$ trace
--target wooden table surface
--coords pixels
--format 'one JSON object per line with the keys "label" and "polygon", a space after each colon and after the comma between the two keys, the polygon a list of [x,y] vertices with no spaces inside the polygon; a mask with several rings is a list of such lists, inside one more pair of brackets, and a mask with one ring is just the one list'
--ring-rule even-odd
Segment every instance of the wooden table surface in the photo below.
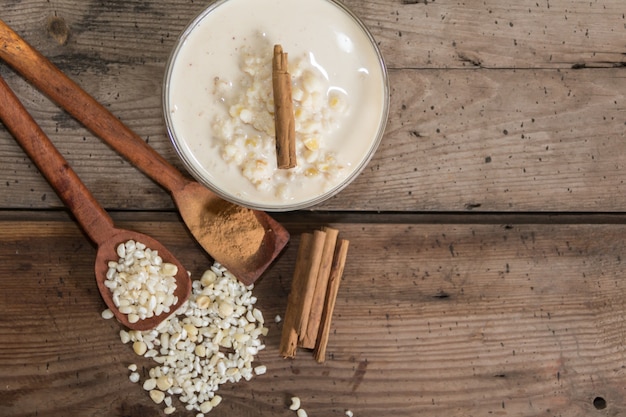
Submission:
{"label": "wooden table surface", "polygon": [[[292,416],[287,399],[296,394],[311,417],[343,416],[348,409],[356,416],[626,416],[626,75],[626,5],[623,0],[500,0],[466,1],[348,0],[344,2],[367,24],[379,44],[389,70],[391,93],[390,115],[382,144],[363,174],[338,196],[310,210],[273,215],[293,234],[289,246],[253,289],[271,330],[257,361],[267,366],[267,374],[219,390],[225,401],[210,414],[216,416]],[[163,413],[140,387],[128,381],[128,363],[151,366],[118,339],[119,324],[99,317],[104,307],[93,277],[94,248],[62,206],[58,198],[7,131],[0,129],[0,416],[157,416]],[[183,169],[167,137],[161,110],[161,84],[166,60],[180,30],[208,4],[201,1],[2,0],[0,17],[179,168]],[[4,65],[0,71],[94,194],[120,225],[154,235],[176,253],[196,278],[212,263],[187,232],[167,194]],[[283,360],[278,353],[281,326],[271,319],[285,310],[300,233],[325,225],[335,226],[352,242],[333,320],[326,364],[317,364],[308,352],[300,352],[295,360]],[[194,415],[179,408],[178,416]]]}

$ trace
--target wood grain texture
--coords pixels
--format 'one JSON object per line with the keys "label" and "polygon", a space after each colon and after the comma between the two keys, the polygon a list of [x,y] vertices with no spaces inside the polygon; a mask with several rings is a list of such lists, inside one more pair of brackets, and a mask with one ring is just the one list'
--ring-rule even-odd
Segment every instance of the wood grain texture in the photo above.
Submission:
{"label": "wood grain texture", "polygon": [[346,208],[348,200],[354,207],[381,210],[454,211],[621,211],[624,205],[619,199],[624,190],[623,162],[625,153],[622,146],[626,137],[626,120],[624,116],[625,82],[621,69],[557,71],[543,70],[481,71],[465,70],[391,71],[392,89],[391,111],[384,139],[375,157],[359,178],[326,206],[337,209]]}
{"label": "wood grain texture", "polygon": [[[380,150],[357,181],[335,198],[316,208],[329,210],[458,211],[620,211],[624,206],[623,150],[617,148],[626,135],[624,57],[624,11],[619,0],[607,0],[586,3],[560,0],[547,2],[518,2],[513,5],[492,1],[464,5],[445,1],[410,4],[400,2],[350,1],[346,3],[364,20],[378,41],[390,71],[392,107],[388,127]],[[33,1],[6,2],[2,18],[119,117],[169,161],[183,169],[167,137],[161,111],[161,85],[165,63],[177,35],[203,6],[192,2],[75,2],[67,0],[53,3]],[[173,210],[173,205],[167,194],[3,66],[1,71],[88,186],[106,208],[140,210]],[[0,177],[7,193],[0,193],[0,206],[18,209],[60,207],[60,203],[5,130],[0,129]],[[50,19],[62,19],[70,34],[62,45],[50,28]]]}
{"label": "wood grain texture", "polygon": [[346,0],[347,4],[364,20],[380,44],[389,65],[394,68],[556,68],[567,69],[573,67],[623,67],[626,62],[623,39],[626,32],[626,20],[623,4],[620,0],[584,1],[547,1],[523,0],[515,2],[504,2],[496,0],[461,2],[445,0],[430,0],[415,4],[406,4],[402,2]]}
{"label": "wood grain texture", "polygon": [[[392,224],[333,223],[352,244],[336,304],[326,365],[317,364],[308,352],[299,352],[295,360],[283,360],[278,353],[280,327],[272,318],[284,312],[297,246],[297,238],[253,291],[271,329],[258,362],[267,365],[269,372],[248,382],[221,387],[224,402],[210,415],[272,416],[293,414],[287,408],[291,395],[298,395],[310,415],[342,416],[347,408],[359,416],[460,416],[497,414],[522,416],[551,415],[567,416],[622,415],[626,410],[626,373],[624,369],[625,303],[623,224],[579,225]],[[4,279],[0,307],[0,412],[4,417],[33,415],[140,416],[156,415],[158,409],[141,387],[128,382],[128,363],[138,363],[143,373],[151,366],[150,360],[139,358],[118,339],[119,326],[98,316],[103,306],[92,277],[94,250],[71,222],[56,220],[23,222],[1,221],[0,274]],[[153,234],[177,253],[196,278],[210,264],[177,221],[126,222],[124,226]],[[287,222],[293,235],[320,225]],[[599,398],[607,407],[598,411]]]}
{"label": "wood grain texture", "polygon": [[[297,394],[310,416],[343,416],[348,408],[357,416],[463,417],[492,415],[585,417],[626,415],[626,290],[623,237],[626,232],[624,166],[626,130],[625,15],[623,0],[571,1],[567,0],[454,2],[446,0],[418,1],[344,0],[372,31],[389,67],[392,106],[384,140],[370,164],[354,183],[313,212],[282,213],[276,216],[293,234],[288,247],[253,290],[271,330],[257,362],[268,366],[268,373],[251,381],[222,387],[223,403],[210,413],[214,416],[293,416],[288,399]],[[119,324],[99,317],[103,306],[93,276],[94,248],[61,208],[60,202],[5,129],[0,130],[0,416],[153,416],[162,413],[140,386],[129,383],[127,364],[138,363],[143,376],[153,364],[119,342]],[[180,31],[207,3],[186,0],[152,1],[0,0],[1,17],[179,169],[183,169],[166,135],[161,108],[161,85],[167,57]],[[185,229],[167,194],[2,64],[0,70],[85,183],[121,226],[152,234],[176,254],[196,279],[212,262]],[[278,353],[281,328],[272,318],[285,312],[300,233],[328,225],[352,242],[337,300],[325,364],[317,364],[311,354],[299,352],[295,360],[283,360]]]}

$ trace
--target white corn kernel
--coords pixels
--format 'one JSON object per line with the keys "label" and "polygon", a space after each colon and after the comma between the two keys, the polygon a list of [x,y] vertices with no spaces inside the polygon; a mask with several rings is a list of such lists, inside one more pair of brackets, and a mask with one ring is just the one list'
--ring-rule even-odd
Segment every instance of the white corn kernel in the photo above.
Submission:
{"label": "white corn kernel", "polygon": [[243,122],[248,124],[251,123],[254,117],[253,112],[248,109],[242,109],[239,115],[240,118]]}
{"label": "white corn kernel", "polygon": [[133,343],[133,350],[137,355],[141,356],[145,354],[147,350],[147,346],[144,342],[140,341],[137,341]]}
{"label": "white corn kernel", "polygon": [[196,356],[202,358],[206,356],[206,346],[202,344],[199,344],[195,346],[194,352]]}
{"label": "white corn kernel", "polygon": [[213,407],[217,407],[222,401],[222,397],[219,395],[215,395],[210,401],[210,402]]}
{"label": "white corn kernel", "polygon": [[161,376],[157,378],[156,383],[157,388],[162,391],[167,391],[173,384],[173,380],[165,375],[161,375]]}
{"label": "white corn kernel", "polygon": [[210,269],[206,271],[205,271],[202,276],[200,280],[202,286],[207,287],[211,284],[215,282],[217,278],[217,274],[213,271]]}
{"label": "white corn kernel", "polygon": [[155,389],[157,385],[157,380],[153,378],[152,378],[145,380],[143,385],[143,389],[147,391],[151,391]]}
{"label": "white corn kernel", "polygon": [[187,324],[183,326],[184,330],[187,332],[188,338],[189,336],[193,337],[197,336],[198,332],[198,328],[197,328],[192,324]]}
{"label": "white corn kernel", "polygon": [[166,276],[175,276],[178,272],[178,268],[176,265],[169,263],[163,263],[161,266],[161,273]]}
{"label": "white corn kernel", "polygon": [[150,397],[156,404],[160,404],[164,399],[165,398],[165,394],[161,391],[157,390],[151,390],[149,393]]}
{"label": "white corn kernel", "polygon": [[293,397],[291,397],[291,404],[289,408],[291,410],[295,410],[293,411],[300,409],[301,402],[299,397],[295,396]]}
{"label": "white corn kernel", "polygon": [[210,401],[205,401],[207,402],[204,402],[200,405],[199,410],[203,413],[209,413],[213,408],[213,406]]}
{"label": "white corn kernel", "polygon": [[119,258],[125,258],[126,256],[126,248],[125,244],[122,243],[117,246],[116,251]]}
{"label": "white corn kernel", "polygon": [[219,314],[222,318],[226,318],[231,316],[233,314],[234,310],[233,306],[230,303],[226,302],[221,302],[218,308]]}
{"label": "white corn kernel", "polygon": [[113,312],[109,309],[108,308],[104,310],[103,310],[101,314],[101,317],[104,319],[112,319],[114,316]]}
{"label": "white corn kernel", "polygon": [[203,296],[199,296],[196,300],[196,305],[201,309],[207,309],[209,306],[211,302],[209,297],[205,295],[201,295]]}

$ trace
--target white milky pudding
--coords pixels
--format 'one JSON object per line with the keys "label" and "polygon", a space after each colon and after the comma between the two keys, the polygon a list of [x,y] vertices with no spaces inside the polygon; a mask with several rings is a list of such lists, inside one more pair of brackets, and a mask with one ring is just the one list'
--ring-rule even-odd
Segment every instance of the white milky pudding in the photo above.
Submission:
{"label": "white milky pudding", "polygon": [[[388,112],[388,90],[386,73],[381,56],[368,32],[356,17],[334,0],[223,0],[214,3],[193,21],[182,34],[171,57],[166,71],[164,94],[164,112],[171,139],[186,167],[195,178],[226,199],[256,209],[278,211],[308,207],[329,198],[353,180],[368,162],[381,140]],[[288,55],[296,133],[296,167],[278,170],[276,161],[274,117],[274,99],[272,89],[272,55],[275,44],[280,44]]]}

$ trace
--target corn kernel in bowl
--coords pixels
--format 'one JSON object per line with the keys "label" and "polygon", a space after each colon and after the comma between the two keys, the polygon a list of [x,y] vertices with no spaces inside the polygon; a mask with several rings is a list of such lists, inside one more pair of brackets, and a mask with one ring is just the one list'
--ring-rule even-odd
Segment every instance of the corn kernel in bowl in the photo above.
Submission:
{"label": "corn kernel in bowl", "polygon": [[[380,143],[387,117],[389,96],[386,71],[380,54],[372,37],[360,21],[337,0],[218,0],[197,17],[182,34],[170,58],[166,71],[164,94],[165,117],[171,139],[184,164],[193,176],[225,199],[253,208],[270,211],[292,210],[318,204],[341,190],[361,172]],[[281,44],[289,59],[296,132],[297,167],[286,170],[276,168],[271,62],[274,44]],[[285,19],[275,19],[280,13]]]}

